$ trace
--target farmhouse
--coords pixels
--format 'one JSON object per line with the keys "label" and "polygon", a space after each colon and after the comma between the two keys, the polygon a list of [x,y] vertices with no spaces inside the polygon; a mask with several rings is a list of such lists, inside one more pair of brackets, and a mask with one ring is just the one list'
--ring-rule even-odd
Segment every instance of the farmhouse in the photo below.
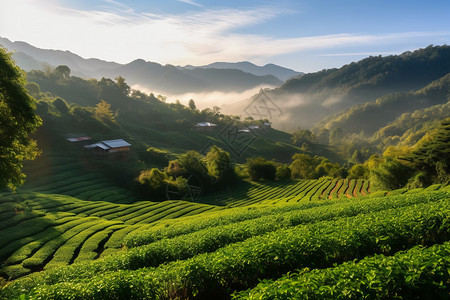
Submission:
{"label": "farmhouse", "polygon": [[124,152],[128,152],[130,149],[131,144],[122,139],[115,139],[117,140],[112,140],[102,141],[97,143],[84,146],[84,148],[91,149],[95,152],[103,154],[110,153]]}
{"label": "farmhouse", "polygon": [[195,128],[201,130],[211,130],[218,126],[217,125],[213,123],[207,122],[202,122],[195,124]]}
{"label": "farmhouse", "polygon": [[68,141],[72,143],[79,142],[83,142],[92,140],[92,138],[88,136],[79,136],[77,137],[67,138]]}

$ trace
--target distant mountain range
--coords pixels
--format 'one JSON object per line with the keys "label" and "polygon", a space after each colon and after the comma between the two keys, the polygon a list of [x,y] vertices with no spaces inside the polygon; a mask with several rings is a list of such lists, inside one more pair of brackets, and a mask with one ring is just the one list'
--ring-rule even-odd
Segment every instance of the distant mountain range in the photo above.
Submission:
{"label": "distant mountain range", "polygon": [[179,67],[168,65],[163,65],[153,62],[149,62],[142,59],[138,59],[127,64],[121,64],[113,62],[109,62],[94,58],[86,59],[69,51],[41,49],[24,42],[12,42],[5,38],[0,38],[0,44],[7,49],[14,52],[13,56],[19,66],[27,71],[34,70],[43,70],[61,65],[67,65],[71,70],[71,74],[84,78],[98,78],[105,77],[112,78],[119,76],[124,77],[130,85],[138,85],[149,90],[169,94],[180,94],[190,92],[208,92],[213,91],[240,92],[260,86],[271,87],[280,86],[286,79],[303,74],[292,70],[271,64],[261,67],[248,62],[234,63],[214,63],[210,65],[198,67],[191,66]]}
{"label": "distant mountain range", "polygon": [[271,75],[275,76],[281,80],[284,81],[303,74],[305,74],[301,72],[297,72],[291,69],[286,68],[273,64],[267,64],[263,66],[258,66],[254,64],[247,61],[234,63],[222,62],[218,62],[212,63],[208,65],[195,67],[195,66],[188,65],[182,68],[186,69],[201,68],[227,69],[236,69],[259,76]]}

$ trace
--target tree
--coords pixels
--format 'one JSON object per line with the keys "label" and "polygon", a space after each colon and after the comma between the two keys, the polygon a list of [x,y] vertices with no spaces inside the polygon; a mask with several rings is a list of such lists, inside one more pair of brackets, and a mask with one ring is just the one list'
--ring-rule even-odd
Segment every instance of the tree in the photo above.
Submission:
{"label": "tree", "polygon": [[291,171],[289,167],[289,166],[283,164],[283,165],[278,166],[276,169],[276,178],[281,179],[290,179],[291,177]]}
{"label": "tree", "polygon": [[57,97],[52,103],[59,112],[63,115],[67,115],[69,112],[69,110],[67,104],[64,99]]}
{"label": "tree", "polygon": [[179,165],[185,173],[189,176],[193,175],[197,176],[201,178],[206,176],[208,172],[208,171],[202,155],[196,151],[192,150],[191,150],[179,156],[178,161]]}
{"label": "tree", "polygon": [[230,154],[217,146],[213,145],[209,150],[205,157],[206,165],[209,174],[215,183],[231,183],[236,178],[234,170],[231,163]]}
{"label": "tree", "polygon": [[165,195],[168,177],[165,173],[156,168],[152,168],[151,170],[146,170],[141,172],[137,180],[141,184],[141,188],[145,193],[155,197],[160,198]]}
{"label": "tree", "polygon": [[107,102],[103,100],[96,105],[95,115],[98,119],[110,121],[114,121],[115,120],[115,116],[111,109],[111,105]]}
{"label": "tree", "polygon": [[369,170],[366,165],[362,164],[357,164],[353,166],[352,166],[349,172],[349,174],[348,178],[351,179],[368,179],[369,177]]}
{"label": "tree", "polygon": [[189,100],[189,104],[188,104],[190,109],[192,110],[196,110],[196,105],[193,99],[191,99]]}
{"label": "tree", "polygon": [[313,133],[309,130],[300,130],[301,129],[294,131],[292,135],[293,135],[291,139],[294,145],[301,145],[304,143],[310,143],[315,141],[315,137]]}
{"label": "tree", "polygon": [[290,167],[292,173],[292,177],[294,178],[307,179],[312,179],[316,177],[316,168],[319,164],[321,162],[318,162],[315,158],[310,156],[306,154],[296,154],[292,157],[293,161]]}
{"label": "tree", "polygon": [[65,65],[60,65],[55,69],[54,73],[60,78],[67,79],[70,77],[70,73],[71,71],[69,67]]}
{"label": "tree", "polygon": [[117,76],[116,78],[115,76],[116,83],[117,85],[124,95],[128,96],[131,90],[131,87],[125,82],[125,78],[124,78],[121,76]]}
{"label": "tree", "polygon": [[248,158],[246,164],[246,165],[250,179],[256,181],[262,179],[274,180],[276,175],[276,168],[274,163],[265,159],[261,157],[257,157],[259,158]]}
{"label": "tree", "polygon": [[23,183],[26,176],[21,171],[23,160],[34,159],[39,153],[36,142],[29,138],[29,133],[34,132],[41,123],[41,119],[35,114],[35,100],[29,95],[24,87],[26,83],[24,73],[14,63],[10,55],[4,49],[0,48],[0,190],[14,190]]}

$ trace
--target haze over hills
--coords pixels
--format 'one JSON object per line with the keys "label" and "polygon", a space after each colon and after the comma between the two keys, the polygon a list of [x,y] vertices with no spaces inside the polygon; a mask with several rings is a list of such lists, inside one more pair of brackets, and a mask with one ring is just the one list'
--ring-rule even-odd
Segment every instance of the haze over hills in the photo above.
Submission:
{"label": "haze over hills", "polygon": [[284,81],[300,75],[304,75],[304,72],[297,72],[291,69],[283,67],[273,64],[267,64],[263,66],[258,66],[250,62],[246,61],[233,63],[225,62],[217,62],[202,66],[194,66],[188,65],[180,68],[190,69],[199,68],[204,68],[227,69],[238,69],[258,76],[271,75],[275,76],[281,80]]}
{"label": "haze over hills", "polygon": [[276,76],[285,78],[297,75],[295,71],[273,65],[268,65],[261,67],[254,65],[249,69],[247,65],[237,64],[233,68],[205,67],[196,68],[192,67],[181,68],[170,65],[163,65],[153,62],[137,59],[127,64],[121,64],[113,62],[109,62],[94,58],[86,59],[69,51],[41,49],[24,42],[12,42],[5,38],[0,38],[0,45],[11,51],[15,51],[13,56],[19,66],[27,71],[35,69],[42,70],[49,67],[55,67],[59,65],[66,65],[71,69],[72,74],[84,78],[98,78],[105,77],[112,78],[119,76],[125,77],[130,85],[138,85],[148,90],[169,94],[181,94],[191,92],[210,92],[214,91],[233,92],[242,92],[260,86],[272,87],[281,85],[283,81]]}
{"label": "haze over hills", "polygon": [[[376,99],[392,93],[403,92],[420,89],[444,76],[450,72],[450,46],[431,46],[411,52],[409,51],[399,55],[369,57],[359,61],[344,66],[338,69],[330,69],[308,74],[288,80],[281,87],[264,91],[265,95],[283,112],[272,120],[277,127],[286,130],[290,130],[298,127],[311,128],[320,121],[330,115],[357,105],[375,101]],[[235,113],[249,107],[259,94],[245,101],[223,107],[226,112]],[[405,101],[403,105],[407,108],[409,101]]]}
{"label": "haze over hills", "polygon": [[[108,62],[98,59],[85,59],[68,51],[38,49],[24,42],[12,42],[4,38],[0,38],[0,44],[10,50],[16,50],[13,56],[24,70],[53,68],[59,65],[68,65],[72,74],[84,78],[114,78],[119,75],[125,78],[130,85],[134,85],[148,92],[154,92],[175,97],[182,100],[194,99],[199,107],[223,106],[223,112],[255,117],[247,109],[260,94],[249,97],[261,87],[265,89],[265,93],[281,112],[271,119],[276,127],[285,130],[292,130],[296,128],[328,128],[338,126],[340,122],[329,121],[339,117],[338,113],[350,109],[356,105],[370,106],[365,105],[381,97],[396,98],[391,93],[417,91],[450,72],[450,46],[432,46],[399,55],[369,57],[342,67],[306,74],[296,72],[290,69],[270,64],[261,67],[245,61],[236,63],[219,62],[197,67],[190,65],[184,67],[160,64],[139,59],[126,64]],[[421,106],[413,105],[409,107],[409,100],[414,93],[402,95],[401,107],[396,107],[395,112],[381,109],[380,116],[374,124],[367,122],[358,126],[343,124],[342,128],[351,133],[359,128],[369,135],[394,118],[406,112],[416,109],[426,108],[428,104],[445,103],[447,99],[424,99]],[[419,94],[427,98],[429,93]],[[283,84],[282,79],[291,78]],[[386,113],[392,117],[382,117]]]}

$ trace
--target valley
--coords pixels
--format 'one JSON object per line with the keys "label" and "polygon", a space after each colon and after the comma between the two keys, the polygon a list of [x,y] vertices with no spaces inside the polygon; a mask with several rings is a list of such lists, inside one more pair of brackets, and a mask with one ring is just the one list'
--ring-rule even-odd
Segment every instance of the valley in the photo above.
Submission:
{"label": "valley", "polygon": [[[449,162],[450,154],[450,46],[433,46],[384,57],[369,57],[342,67],[305,74],[270,64],[260,67],[245,62],[176,67],[137,60],[127,65],[83,58],[67,52],[41,49],[25,44],[1,40],[22,49],[13,55],[19,65],[34,62],[33,66],[48,66],[21,71],[7,52],[0,48],[3,67],[0,124],[2,129],[0,207],[0,299],[296,299],[423,298],[446,299],[450,292]],[[196,98],[184,103],[161,94],[140,90],[130,85],[151,82],[163,90],[170,87],[172,92],[243,91],[261,84],[270,84],[278,87],[265,88],[232,109],[226,105],[198,108]]]}

